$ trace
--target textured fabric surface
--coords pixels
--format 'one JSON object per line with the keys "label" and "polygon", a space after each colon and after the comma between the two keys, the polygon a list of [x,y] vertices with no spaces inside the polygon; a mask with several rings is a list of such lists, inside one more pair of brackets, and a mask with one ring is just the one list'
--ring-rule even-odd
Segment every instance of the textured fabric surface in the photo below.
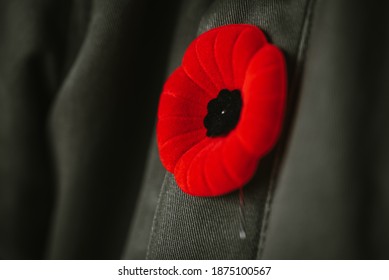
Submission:
{"label": "textured fabric surface", "polygon": [[[264,205],[266,198],[266,184],[258,185],[258,180],[253,180],[256,184],[249,184],[244,188],[245,202],[246,235],[249,237],[245,239],[240,238],[241,221],[239,207],[239,198],[236,192],[222,197],[208,198],[200,198],[187,195],[178,188],[172,175],[167,173],[163,186],[158,208],[154,222],[152,234],[148,252],[148,259],[250,259],[255,258],[259,231],[255,225],[261,224],[262,210],[258,205]],[[261,169],[260,177],[271,170]]]}

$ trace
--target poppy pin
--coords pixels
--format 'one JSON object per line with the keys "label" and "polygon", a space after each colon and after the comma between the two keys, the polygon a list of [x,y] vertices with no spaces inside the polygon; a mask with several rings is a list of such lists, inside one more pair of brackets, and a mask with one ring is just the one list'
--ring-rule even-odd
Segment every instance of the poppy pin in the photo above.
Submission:
{"label": "poppy pin", "polygon": [[174,174],[178,186],[186,193],[197,196],[213,196],[222,195],[241,188],[251,179],[261,158],[273,148],[280,134],[285,109],[287,81],[285,60],[281,51],[267,41],[261,30],[255,26],[246,24],[232,24],[210,30],[197,37],[189,46],[184,55],[182,63],[170,76],[165,83],[159,102],[157,128],[157,142],[162,163],[168,171]]}

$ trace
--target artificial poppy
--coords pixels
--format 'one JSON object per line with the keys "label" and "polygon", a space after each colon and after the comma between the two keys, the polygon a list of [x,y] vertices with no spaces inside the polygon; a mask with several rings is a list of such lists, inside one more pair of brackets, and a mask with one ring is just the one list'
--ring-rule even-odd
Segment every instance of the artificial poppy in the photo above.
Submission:
{"label": "artificial poppy", "polygon": [[252,25],[242,24],[234,24],[215,28],[200,35],[190,44],[183,57],[182,65],[173,72],[164,85],[158,108],[157,139],[161,161],[167,170],[174,174],[178,186],[186,193],[198,196],[213,196],[225,194],[243,187],[253,177],[259,161],[275,144],[281,129],[285,106],[287,81],[285,61],[282,52],[276,47],[268,42],[260,29]]}

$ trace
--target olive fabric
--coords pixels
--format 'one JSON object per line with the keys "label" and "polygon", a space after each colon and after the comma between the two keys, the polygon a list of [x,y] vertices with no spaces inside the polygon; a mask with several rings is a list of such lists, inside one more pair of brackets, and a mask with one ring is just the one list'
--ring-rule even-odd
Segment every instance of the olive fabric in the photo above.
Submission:
{"label": "olive fabric", "polygon": [[[317,0],[180,0],[168,1],[134,0],[96,1],[2,0],[0,4],[0,259],[343,259],[389,259],[388,227],[389,211],[389,78],[388,56],[389,22],[385,1]],[[196,36],[215,27],[233,23],[250,23],[264,30],[268,40],[285,52],[289,81],[287,110],[281,138],[274,150],[262,160],[254,177],[242,191],[214,198],[200,198],[184,194],[177,186],[173,175],[165,171],[160,162],[155,137],[155,123],[158,100],[164,80],[179,65],[186,48]]]}

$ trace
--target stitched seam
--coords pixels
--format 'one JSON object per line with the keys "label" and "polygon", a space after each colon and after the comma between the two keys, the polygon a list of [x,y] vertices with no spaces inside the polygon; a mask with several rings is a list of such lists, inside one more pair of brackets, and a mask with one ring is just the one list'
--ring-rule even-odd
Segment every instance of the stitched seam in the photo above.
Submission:
{"label": "stitched seam", "polygon": [[[300,34],[300,40],[296,59],[296,63],[290,89],[290,94],[292,98],[296,100],[298,99],[297,92],[297,85],[302,73],[303,67],[304,58],[305,58],[310,36],[313,19],[314,8],[316,7],[317,0],[309,0],[307,4],[306,9],[304,20],[301,30]],[[257,253],[257,259],[262,259],[264,251],[265,246],[270,215],[272,210],[273,195],[277,181],[277,175],[279,172],[281,164],[281,155],[283,154],[283,150],[282,146],[285,146],[285,138],[277,147],[275,159],[270,179],[268,191],[262,222],[261,230],[258,244]]]}
{"label": "stitched seam", "polygon": [[160,203],[162,199],[162,195],[164,190],[167,179],[167,178],[171,173],[167,171],[165,174],[165,176],[160,191],[157,202],[156,207],[153,218],[151,230],[149,236],[148,246],[147,247],[145,260],[149,260],[151,256],[150,257],[151,251],[150,253],[151,248],[151,244],[153,241],[153,236],[155,235],[155,231],[157,227],[158,220],[157,217],[160,211],[161,205]]}

